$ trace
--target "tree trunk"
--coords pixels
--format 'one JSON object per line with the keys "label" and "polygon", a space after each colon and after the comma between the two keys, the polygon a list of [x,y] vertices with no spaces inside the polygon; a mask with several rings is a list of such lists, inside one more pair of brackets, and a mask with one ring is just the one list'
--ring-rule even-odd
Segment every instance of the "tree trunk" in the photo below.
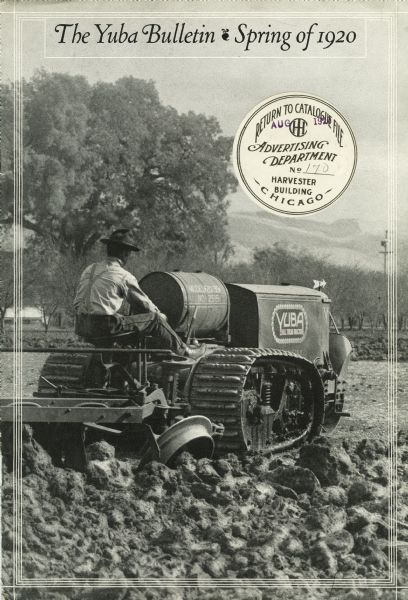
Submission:
{"label": "tree trunk", "polygon": [[404,315],[400,315],[398,318],[398,331],[402,331],[405,329],[406,323],[406,316]]}

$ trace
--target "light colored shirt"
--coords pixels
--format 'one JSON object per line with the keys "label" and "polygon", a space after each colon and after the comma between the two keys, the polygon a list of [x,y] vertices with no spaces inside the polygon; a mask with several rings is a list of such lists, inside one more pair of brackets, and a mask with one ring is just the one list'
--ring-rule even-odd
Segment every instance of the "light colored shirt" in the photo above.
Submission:
{"label": "light colored shirt", "polygon": [[104,261],[92,264],[85,269],[81,275],[74,301],[75,310],[79,314],[112,315],[120,310],[123,300],[127,300],[131,306],[140,305],[147,311],[155,312],[159,310],[140,288],[137,279],[123,267],[119,259],[108,259]]}

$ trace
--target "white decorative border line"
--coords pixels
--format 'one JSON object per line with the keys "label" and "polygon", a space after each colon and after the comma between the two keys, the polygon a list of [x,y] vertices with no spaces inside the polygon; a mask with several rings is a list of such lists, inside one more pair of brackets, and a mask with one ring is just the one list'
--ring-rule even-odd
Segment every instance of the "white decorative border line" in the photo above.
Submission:
{"label": "white decorative border line", "polygon": [[[397,460],[396,451],[397,417],[396,395],[397,385],[397,304],[396,287],[397,245],[396,146],[397,140],[396,85],[397,9],[378,13],[356,12],[335,12],[332,16],[342,18],[360,16],[367,20],[382,20],[388,23],[388,141],[387,155],[388,175],[388,212],[387,223],[390,234],[390,257],[387,276],[388,306],[388,379],[387,383],[388,403],[388,440],[390,448],[389,467],[389,478],[392,491],[389,496],[389,519],[390,523],[389,542],[389,575],[387,579],[305,579],[289,580],[249,579],[216,579],[210,580],[172,579],[93,579],[89,578],[69,579],[28,579],[23,577],[22,568],[22,409],[23,385],[22,322],[18,319],[14,320],[13,339],[14,439],[13,458],[13,524],[14,532],[13,551],[14,555],[13,584],[2,588],[13,588],[14,595],[17,588],[123,588],[160,587],[251,588],[311,587],[348,588],[356,586],[362,588],[390,588],[396,591],[406,586],[397,586],[396,546],[397,542],[396,518],[397,498]],[[22,259],[23,237],[22,223],[23,205],[23,91],[22,84],[23,62],[23,22],[30,20],[43,20],[49,17],[71,14],[66,11],[44,11],[33,13],[18,13],[14,6],[13,17],[14,49],[13,64],[14,84],[14,290],[14,303],[17,315],[23,305],[23,270]],[[254,17],[271,16],[270,12],[248,13],[244,11],[219,11],[215,13],[197,12],[193,17],[235,16],[239,14]],[[309,11],[301,13],[274,12],[273,17],[292,19],[325,16],[318,12]],[[164,11],[151,14],[156,17],[160,15],[188,17],[191,13]],[[136,16],[136,12],[122,12],[121,17]],[[95,15],[92,11],[80,12],[81,16]],[[97,15],[113,15],[109,11]],[[141,59],[150,57],[136,57]]]}

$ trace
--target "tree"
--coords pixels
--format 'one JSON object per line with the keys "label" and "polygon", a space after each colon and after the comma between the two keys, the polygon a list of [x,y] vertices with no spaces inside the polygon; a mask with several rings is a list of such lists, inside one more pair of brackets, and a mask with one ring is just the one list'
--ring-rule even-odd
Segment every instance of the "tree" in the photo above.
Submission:
{"label": "tree", "polygon": [[13,89],[11,85],[0,84],[0,105],[1,139],[1,160],[0,181],[2,193],[0,195],[0,242],[3,238],[5,230],[4,225],[7,220],[11,224],[10,216],[13,212],[14,177],[13,172],[13,124],[14,120],[13,95]]}
{"label": "tree", "polygon": [[[196,251],[211,251],[216,245],[217,257],[231,250],[226,230],[226,194],[236,186],[229,165],[231,140],[222,136],[217,122],[214,118],[195,114],[179,115],[174,109],[162,106],[153,83],[127,77],[113,84],[101,83],[95,87],[91,102],[93,120],[91,141],[96,147],[103,148],[103,156],[98,166],[97,180],[103,187],[96,194],[109,200],[110,206],[114,205],[118,223],[125,218],[131,219],[138,230],[141,243],[152,258],[167,257],[171,259]],[[212,229],[215,217],[219,220],[217,230]],[[210,228],[212,236],[207,235]]]}
{"label": "tree", "polygon": [[[340,321],[343,330],[347,322],[349,329],[357,328],[362,329],[366,320],[376,323],[380,314],[386,325],[386,299],[384,293],[384,278],[382,273],[374,271],[365,270],[356,265],[341,266],[331,263],[324,257],[315,256],[302,249],[288,248],[279,243],[275,243],[271,247],[257,248],[254,252],[252,263],[248,265],[240,265],[223,271],[223,277],[230,279],[230,273],[234,273],[233,280],[244,282],[269,283],[276,284],[284,282],[310,287],[314,279],[325,280],[327,284],[323,291],[327,293],[333,303],[331,310]],[[398,275],[401,282],[399,295],[401,306],[405,307],[404,298],[404,286],[402,276]],[[399,311],[400,327],[403,325],[404,308]]]}
{"label": "tree", "polygon": [[[100,236],[107,231],[124,224],[137,230],[141,244],[151,255],[171,258],[197,252],[211,252],[216,260],[224,259],[231,251],[226,225],[226,196],[236,185],[229,165],[232,140],[223,136],[215,118],[191,113],[180,115],[173,109],[162,105],[153,82],[127,77],[112,83],[98,83],[91,87],[83,77],[60,74],[47,74],[41,71],[24,85],[24,226],[43,239],[49,238],[62,254],[81,257],[91,250]],[[12,221],[12,187],[7,185],[3,203],[4,220]],[[12,151],[7,149],[9,168],[6,178],[9,184],[12,171]],[[3,88],[3,96],[10,97],[10,89]]]}
{"label": "tree", "polygon": [[14,277],[13,258],[11,253],[0,250],[0,333],[4,333],[4,321],[6,312],[8,308],[12,307],[14,299]]}
{"label": "tree", "polygon": [[13,246],[11,242],[10,230],[4,227],[0,226],[0,333],[4,333],[4,320],[7,309],[13,306],[14,300],[14,271],[13,254],[12,252]]}
{"label": "tree", "polygon": [[276,284],[284,283],[288,283],[310,287],[315,279],[322,279],[328,276],[329,266],[325,258],[318,257],[308,253],[304,250],[299,251],[293,248],[284,247],[281,243],[277,242],[270,247],[264,248],[257,248],[254,250],[253,261],[257,281]]}
{"label": "tree", "polygon": [[397,310],[398,330],[401,331],[407,328],[408,322],[408,271],[405,266],[405,269],[399,273],[397,281]]}
{"label": "tree", "polygon": [[88,261],[98,258],[96,256],[78,257],[70,253],[62,254],[55,248],[51,242],[46,240],[39,243],[38,240],[32,240],[27,242],[27,248],[24,254],[24,302],[35,306],[41,311],[44,329],[47,332],[52,319],[61,308],[68,315],[73,316],[73,303],[79,278]]}

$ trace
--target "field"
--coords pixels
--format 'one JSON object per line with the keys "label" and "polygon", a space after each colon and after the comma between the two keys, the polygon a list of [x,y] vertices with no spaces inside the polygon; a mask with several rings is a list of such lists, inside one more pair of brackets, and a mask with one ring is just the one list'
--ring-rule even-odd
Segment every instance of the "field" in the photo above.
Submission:
{"label": "field", "polygon": [[[389,598],[396,596],[369,581],[386,580],[390,564],[389,491],[395,483],[399,489],[399,539],[397,543],[400,585],[408,585],[408,466],[408,408],[404,400],[408,387],[408,370],[402,362],[396,379],[400,461],[398,482],[393,482],[387,433],[391,408],[387,392],[388,373],[385,361],[355,361],[350,366],[348,402],[351,418],[344,419],[330,438],[320,437],[312,444],[279,456],[266,458],[255,456],[241,458],[231,455],[215,460],[197,460],[183,454],[175,470],[153,463],[139,473],[136,460],[116,460],[113,448],[104,442],[93,446],[90,466],[85,474],[53,467],[47,455],[26,430],[23,448],[23,527],[22,568],[24,577],[71,580],[75,578],[120,580],[189,579],[196,588],[136,589],[129,584],[127,589],[78,588],[49,591],[30,588],[13,597],[21,599],[141,600],[145,598],[271,600],[275,598],[338,598],[342,600]],[[13,498],[11,474],[3,471],[3,582],[11,582],[13,536],[11,511]],[[24,396],[30,396],[35,388],[44,356],[37,354],[24,354]],[[4,354],[1,393],[4,398],[12,393],[11,355]],[[288,583],[284,590],[263,588],[255,582],[261,579]],[[235,581],[240,587],[235,589],[213,589],[220,578]],[[335,581],[326,589],[321,583],[300,585],[299,579]],[[362,582],[359,588],[348,589],[352,579]],[[12,598],[5,589],[4,599]]]}

